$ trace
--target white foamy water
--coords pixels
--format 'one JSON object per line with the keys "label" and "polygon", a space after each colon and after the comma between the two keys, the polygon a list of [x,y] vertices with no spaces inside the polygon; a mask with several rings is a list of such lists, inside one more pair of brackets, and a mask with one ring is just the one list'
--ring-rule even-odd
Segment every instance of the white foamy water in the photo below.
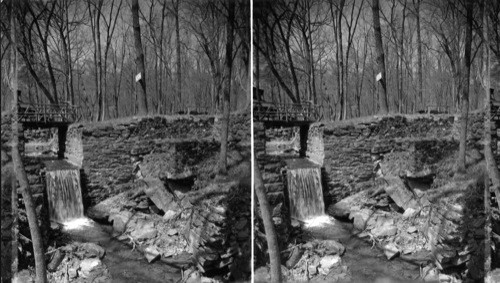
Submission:
{"label": "white foamy water", "polygon": [[88,218],[84,217],[82,218],[78,218],[67,221],[62,223],[63,225],[63,229],[66,230],[81,230],[86,229],[90,227],[94,227],[94,221]]}
{"label": "white foamy water", "polygon": [[320,227],[331,226],[336,224],[336,220],[332,217],[327,215],[320,215],[322,216],[318,216],[310,218],[304,221],[305,222],[304,227],[307,228],[316,228]]}

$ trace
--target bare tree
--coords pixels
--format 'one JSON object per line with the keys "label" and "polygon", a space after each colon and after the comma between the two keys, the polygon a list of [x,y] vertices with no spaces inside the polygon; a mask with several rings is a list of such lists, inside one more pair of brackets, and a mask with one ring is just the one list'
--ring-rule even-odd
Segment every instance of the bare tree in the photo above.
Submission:
{"label": "bare tree", "polygon": [[134,35],[134,40],[136,52],[136,62],[137,68],[142,77],[139,82],[141,90],[137,96],[138,98],[138,115],[146,115],[148,112],[147,100],[146,89],[146,79],[144,58],[144,54],[142,46],[141,33],[140,29],[139,16],[139,5],[138,0],[132,0],[131,6],[132,20]]}
{"label": "bare tree", "polygon": [[223,113],[222,120],[221,147],[218,170],[222,174],[227,174],[227,153],[228,139],[230,108],[230,99],[232,75],[233,55],[234,28],[235,16],[235,2],[232,0],[227,0],[228,13],[226,27],[226,49],[225,68],[226,76],[224,90]]}
{"label": "bare tree", "polygon": [[464,72],[462,80],[463,89],[461,95],[461,101],[460,126],[460,130],[459,151],[456,168],[457,172],[465,172],[466,168],[466,159],[465,159],[467,135],[467,125],[469,110],[469,89],[470,83],[471,61],[472,30],[473,18],[473,14],[474,4],[473,0],[466,0],[466,19],[467,19],[465,43],[465,49],[463,65]]}
{"label": "bare tree", "polygon": [[[47,280],[46,271],[46,267],[43,244],[35,208],[35,205],[32,197],[26,172],[23,165],[19,149],[19,136],[18,107],[18,68],[16,46],[17,46],[16,27],[16,23],[14,19],[15,8],[19,8],[14,6],[17,2],[12,0],[11,3],[10,20],[11,30],[11,47],[12,65],[11,70],[12,74],[11,89],[13,94],[12,113],[12,141],[11,146],[14,170],[15,177],[19,183],[24,202],[29,225],[35,261],[36,283],[45,283]],[[12,188],[15,192],[17,187]],[[17,215],[12,216],[17,218]]]}
{"label": "bare tree", "polygon": [[385,63],[385,58],[382,40],[382,36],[380,24],[379,7],[379,0],[372,0],[372,10],[374,33],[376,54],[377,52],[376,62],[378,67],[378,71],[381,75],[380,84],[382,88],[382,92],[379,96],[379,113],[384,114],[389,111],[388,107],[387,94],[387,81]]}

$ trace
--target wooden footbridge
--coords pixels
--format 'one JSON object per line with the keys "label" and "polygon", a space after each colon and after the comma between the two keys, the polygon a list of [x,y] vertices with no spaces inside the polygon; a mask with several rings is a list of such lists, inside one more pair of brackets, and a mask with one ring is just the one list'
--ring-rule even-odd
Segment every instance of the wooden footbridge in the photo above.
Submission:
{"label": "wooden footbridge", "polygon": [[36,104],[18,103],[18,120],[23,126],[23,128],[45,128],[65,126],[77,122],[80,118],[78,108],[69,104]]}
{"label": "wooden footbridge", "polygon": [[[18,106],[17,116],[18,121],[22,126],[22,137],[23,143],[22,147],[24,148],[24,130],[28,129],[49,128],[57,128],[58,142],[58,158],[63,160],[66,149],[66,143],[68,128],[70,124],[77,122],[81,119],[79,108],[68,104],[35,104],[19,103]],[[24,149],[21,150],[23,153]]]}
{"label": "wooden footbridge", "polygon": [[255,122],[262,122],[268,126],[295,126],[308,125],[321,119],[321,110],[320,106],[309,103],[285,103],[277,104],[266,102],[254,102],[253,115]]}

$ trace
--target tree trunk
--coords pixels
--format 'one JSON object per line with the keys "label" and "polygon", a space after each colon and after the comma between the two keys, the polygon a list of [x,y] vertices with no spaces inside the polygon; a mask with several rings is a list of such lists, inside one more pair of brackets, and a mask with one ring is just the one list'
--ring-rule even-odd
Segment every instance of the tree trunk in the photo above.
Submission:
{"label": "tree trunk", "polygon": [[[11,5],[11,26],[12,54],[13,58],[12,63],[12,88],[13,95],[12,112],[13,116],[12,121],[12,141],[11,145],[14,171],[15,176],[19,183],[24,202],[29,225],[35,261],[36,281],[38,283],[44,283],[47,281],[46,272],[46,266],[42,239],[34,204],[29,186],[28,179],[22,163],[22,161],[19,150],[19,133],[18,110],[18,71],[16,45],[17,45],[16,36],[16,30],[14,18],[14,4]],[[17,193],[16,187],[13,188],[13,193]],[[17,217],[17,215],[13,215],[13,217]]]}
{"label": "tree trunk", "polygon": [[12,229],[11,250],[11,271],[12,279],[18,271],[18,236],[19,232],[18,221],[18,202],[17,181],[15,177],[16,176],[12,176],[11,185],[11,197],[12,217],[13,221],[11,231]]}
{"label": "tree trunk", "polygon": [[227,0],[228,8],[228,15],[226,27],[226,44],[225,65],[226,79],[224,89],[223,114],[222,120],[220,157],[219,160],[218,172],[221,174],[227,174],[227,155],[228,135],[229,127],[230,105],[231,84],[232,74],[232,67],[234,32],[234,26],[235,2],[232,0]]}
{"label": "tree trunk", "polygon": [[421,34],[420,15],[420,1],[422,0],[416,0],[415,5],[416,3],[416,11],[417,39],[418,69],[418,97],[420,102],[420,106],[423,110],[424,105],[423,98],[423,75],[422,42]]}
{"label": "tree trunk", "polygon": [[181,104],[182,106],[182,83],[181,62],[181,46],[180,37],[179,16],[179,6],[180,2],[181,1],[177,0],[175,4],[175,17],[176,47],[177,63],[176,61],[177,67],[177,94],[180,106]]}
{"label": "tree trunk", "polygon": [[404,1],[402,13],[402,19],[401,32],[399,42],[400,51],[399,54],[399,80],[398,84],[399,102],[399,113],[402,113],[403,109],[404,97],[403,89],[404,85],[403,60],[404,62],[404,34],[405,30],[406,10],[406,0],[402,0]]}
{"label": "tree trunk", "polygon": [[281,274],[281,265],[280,254],[277,235],[274,224],[272,219],[272,215],[270,207],[265,191],[265,189],[260,170],[259,171],[258,164],[256,158],[254,158],[253,170],[254,172],[254,189],[256,194],[260,209],[265,231],[270,261],[271,271],[271,282],[278,283],[282,281]]}
{"label": "tree trunk", "polygon": [[148,112],[147,102],[146,87],[146,77],[145,70],[144,55],[142,46],[140,26],[139,19],[139,5],[138,0],[132,0],[131,10],[132,16],[132,20],[134,35],[134,40],[136,52],[136,62],[137,68],[142,77],[139,82],[141,87],[138,95],[138,115],[146,115]]}
{"label": "tree trunk", "polygon": [[467,130],[467,126],[469,107],[470,68],[471,66],[471,51],[472,35],[473,13],[473,0],[467,0],[466,4],[467,16],[466,36],[465,41],[465,50],[463,66],[464,70],[462,79],[461,106],[461,112],[460,117],[461,121],[460,134],[459,148],[459,152],[456,169],[457,172],[464,173],[466,169],[465,159],[466,151]]}
{"label": "tree trunk", "polygon": [[483,19],[483,37],[484,41],[483,48],[483,57],[484,63],[483,70],[484,86],[485,90],[484,117],[484,148],[486,163],[486,167],[488,174],[485,178],[484,198],[485,206],[485,214],[486,218],[485,225],[485,231],[484,256],[485,254],[484,267],[485,276],[484,283],[492,283],[490,271],[491,271],[491,218],[491,209],[490,205],[491,193],[489,185],[491,178],[493,185],[493,190],[498,198],[499,197],[500,181],[500,176],[493,154],[491,146],[492,139],[491,136],[491,106],[490,89],[491,85],[490,78],[490,63],[489,48],[488,25],[486,6],[487,1],[482,1]]}
{"label": "tree trunk", "polygon": [[381,73],[382,77],[380,81],[380,85],[382,86],[382,92],[379,96],[379,113],[384,114],[388,113],[388,109],[387,88],[386,90],[387,82],[385,66],[385,58],[383,46],[381,29],[380,25],[379,8],[379,0],[372,0],[372,11],[374,31],[375,43],[375,47],[377,55],[376,61],[379,73]]}

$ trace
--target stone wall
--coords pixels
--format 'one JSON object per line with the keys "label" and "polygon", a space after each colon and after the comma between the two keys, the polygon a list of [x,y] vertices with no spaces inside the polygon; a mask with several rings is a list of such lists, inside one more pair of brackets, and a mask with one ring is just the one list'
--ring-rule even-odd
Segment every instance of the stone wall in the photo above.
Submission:
{"label": "stone wall", "polygon": [[[282,157],[267,155],[265,151],[266,131],[263,123],[254,122],[254,152],[263,180],[266,190],[267,197],[271,208],[273,220],[276,228],[280,243],[284,245],[287,243],[290,227],[290,219],[288,209],[287,199],[285,187],[286,179],[283,171],[286,165]],[[258,228],[263,233],[262,219],[260,215],[260,210],[257,202],[255,214],[257,217]]]}
{"label": "stone wall", "polygon": [[[214,125],[215,118],[202,116],[189,116],[173,118],[167,117],[135,118],[120,122],[108,122],[84,125],[75,125],[70,129],[71,133],[81,129],[82,135],[84,182],[84,197],[90,204],[94,204],[106,198],[117,194],[131,187],[135,179],[139,177],[154,177],[174,179],[195,176],[202,161],[217,154],[219,147],[218,137],[215,133],[218,126]],[[231,116],[229,147],[239,146],[250,147],[250,131],[248,115]],[[78,154],[69,154],[73,158],[79,160]],[[77,152],[78,145],[69,147]]]}
{"label": "stone wall", "polygon": [[81,168],[83,164],[83,156],[84,158],[83,152],[82,131],[82,127],[72,127],[68,129],[66,139],[66,146],[64,156],[69,161],[77,167]]}
{"label": "stone wall", "polygon": [[307,146],[306,157],[313,162],[321,166],[323,166],[324,161],[325,157],[325,150],[323,134],[324,131],[322,123],[315,123],[310,126],[308,131]]}
{"label": "stone wall", "polygon": [[[246,114],[234,114],[236,115],[231,115],[230,119],[229,128],[229,132],[228,137],[229,143],[231,143],[250,146],[251,138],[251,124],[250,115]],[[213,136],[216,141],[220,142],[220,137],[222,122],[221,116],[217,116],[214,120],[213,132]]]}
{"label": "stone wall", "polygon": [[375,186],[375,175],[378,171],[377,162],[390,152],[408,150],[412,145],[412,141],[429,139],[430,140],[449,139],[452,131],[453,116],[433,117],[418,117],[409,119],[401,116],[394,117],[376,118],[366,121],[347,123],[328,123],[324,125],[323,137],[325,158],[324,165],[326,176],[323,176],[327,185],[325,200],[327,204],[334,203],[350,195]]}

